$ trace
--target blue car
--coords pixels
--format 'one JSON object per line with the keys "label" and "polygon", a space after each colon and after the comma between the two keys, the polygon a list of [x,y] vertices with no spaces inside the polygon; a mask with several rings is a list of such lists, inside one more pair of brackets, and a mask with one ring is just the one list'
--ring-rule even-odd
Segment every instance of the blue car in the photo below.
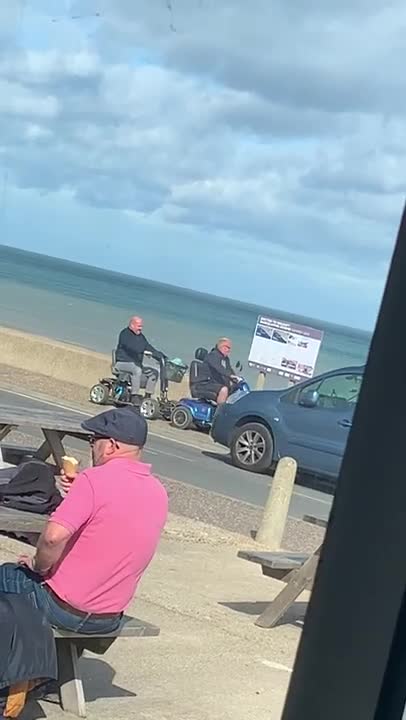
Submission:
{"label": "blue car", "polygon": [[338,476],[363,378],[364,367],[349,367],[331,371],[312,379],[282,390],[271,390],[248,392],[235,398],[231,396],[225,404],[219,407],[215,415],[211,433],[214,441],[230,449],[232,462],[235,466],[255,472],[263,472],[269,469],[284,455],[295,458],[301,471],[314,475],[334,479]]}

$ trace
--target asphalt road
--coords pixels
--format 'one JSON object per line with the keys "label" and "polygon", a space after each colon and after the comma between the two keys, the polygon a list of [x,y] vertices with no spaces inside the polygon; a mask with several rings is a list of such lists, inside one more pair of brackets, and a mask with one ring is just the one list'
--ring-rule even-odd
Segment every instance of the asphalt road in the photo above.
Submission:
{"label": "asphalt road", "polygon": [[[240,470],[230,465],[228,461],[228,455],[214,445],[211,451],[206,450],[154,434],[152,425],[144,457],[146,461],[151,463],[155,472],[160,476],[247,503],[260,507],[264,505],[272,478],[265,475],[259,475]],[[306,514],[327,519],[329,514],[332,500],[330,496],[315,490],[296,486],[292,498],[289,511],[291,517],[300,519]],[[56,409],[54,405],[16,393],[0,390],[0,420],[1,418],[1,405],[13,406],[23,408],[35,408]],[[70,438],[68,443],[70,448],[83,449],[83,443]],[[28,426],[24,431],[31,436],[36,436],[36,431]],[[81,414],[85,417],[86,413],[72,409],[73,412]]]}

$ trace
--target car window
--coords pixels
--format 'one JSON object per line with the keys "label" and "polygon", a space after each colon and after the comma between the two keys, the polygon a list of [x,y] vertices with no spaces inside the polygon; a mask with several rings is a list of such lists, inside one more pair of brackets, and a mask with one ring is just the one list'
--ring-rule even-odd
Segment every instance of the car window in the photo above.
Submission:
{"label": "car window", "polygon": [[302,392],[308,393],[313,391],[317,391],[319,395],[318,408],[340,410],[353,409],[358,399],[362,381],[362,375],[356,374],[345,375],[341,374],[328,377],[307,386]]}

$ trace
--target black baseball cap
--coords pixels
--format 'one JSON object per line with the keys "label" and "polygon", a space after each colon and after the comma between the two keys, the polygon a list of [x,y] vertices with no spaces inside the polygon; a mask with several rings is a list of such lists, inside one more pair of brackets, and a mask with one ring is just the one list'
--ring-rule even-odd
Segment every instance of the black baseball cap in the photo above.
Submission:
{"label": "black baseball cap", "polygon": [[89,419],[84,421],[81,425],[84,430],[90,434],[99,437],[106,438],[110,438],[123,443],[139,447],[143,447],[147,441],[148,429],[147,422],[137,409],[129,406],[108,410]]}

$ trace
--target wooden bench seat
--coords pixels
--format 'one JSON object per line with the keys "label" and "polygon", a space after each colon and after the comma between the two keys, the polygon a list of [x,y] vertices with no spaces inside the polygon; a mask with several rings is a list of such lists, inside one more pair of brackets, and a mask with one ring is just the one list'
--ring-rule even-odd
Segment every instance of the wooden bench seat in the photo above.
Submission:
{"label": "wooden bench seat", "polygon": [[13,465],[19,465],[23,459],[28,458],[35,457],[36,448],[29,446],[24,446],[1,443],[1,450],[4,461]]}
{"label": "wooden bench seat", "polygon": [[320,556],[321,546],[312,554],[295,553],[286,551],[274,552],[238,551],[238,557],[260,565],[264,575],[285,581],[286,585],[276,597],[256,620],[255,624],[264,628],[274,627],[303,591],[312,587]]}
{"label": "wooden bench seat", "polygon": [[49,518],[45,515],[8,508],[0,505],[0,531],[14,533],[36,533],[40,534],[46,523]]}
{"label": "wooden bench seat", "polygon": [[58,629],[53,629],[56,645],[58,664],[58,678],[60,703],[63,710],[82,718],[86,717],[86,708],[79,659],[85,649],[98,654],[104,654],[114,641],[119,637],[129,638],[150,637],[159,636],[160,629],[156,626],[136,618],[124,616],[120,627],[112,633],[86,635]]}
{"label": "wooden bench seat", "polygon": [[308,554],[288,552],[283,551],[279,552],[261,552],[248,550],[238,552],[238,557],[260,565],[262,569],[262,573],[267,576],[282,580],[293,570],[302,566],[309,556]]}

